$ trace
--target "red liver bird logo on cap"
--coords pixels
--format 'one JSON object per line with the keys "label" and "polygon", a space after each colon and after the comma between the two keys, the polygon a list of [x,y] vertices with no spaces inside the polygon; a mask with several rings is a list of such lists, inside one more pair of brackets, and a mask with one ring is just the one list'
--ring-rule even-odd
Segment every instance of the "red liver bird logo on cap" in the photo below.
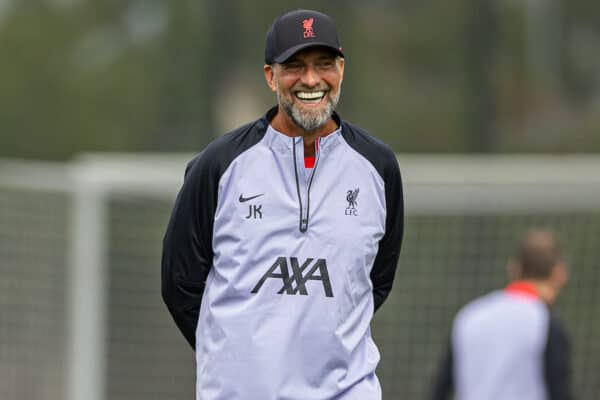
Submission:
{"label": "red liver bird logo on cap", "polygon": [[316,36],[313,30],[313,25],[314,19],[312,16],[311,18],[303,20],[302,22],[304,30],[304,38],[307,38],[316,37]]}

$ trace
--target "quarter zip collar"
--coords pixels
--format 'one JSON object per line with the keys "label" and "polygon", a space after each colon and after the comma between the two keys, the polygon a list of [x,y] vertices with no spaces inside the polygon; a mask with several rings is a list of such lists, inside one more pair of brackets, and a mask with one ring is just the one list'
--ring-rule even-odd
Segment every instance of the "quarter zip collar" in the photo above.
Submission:
{"label": "quarter zip collar", "polygon": [[310,194],[311,187],[319,168],[320,160],[338,144],[343,140],[341,135],[342,127],[341,119],[335,112],[332,117],[336,121],[338,128],[333,132],[325,136],[316,138],[318,142],[318,147],[315,156],[315,162],[313,168],[307,170],[304,166],[304,145],[302,136],[292,137],[276,130],[270,123],[277,112],[277,107],[273,107],[259,122],[266,125],[266,132],[262,142],[279,154],[291,156],[292,162],[290,166],[294,172],[296,191],[298,204],[299,224],[298,228],[300,232],[305,233],[308,231],[311,213]]}
{"label": "quarter zip collar", "polygon": [[297,193],[297,197],[299,205],[299,228],[300,232],[305,233],[308,229],[310,214],[310,189],[319,163],[320,151],[317,151],[313,168],[307,171],[304,167],[304,150],[302,137],[298,142],[297,138],[291,138],[292,146],[292,152],[293,164]]}

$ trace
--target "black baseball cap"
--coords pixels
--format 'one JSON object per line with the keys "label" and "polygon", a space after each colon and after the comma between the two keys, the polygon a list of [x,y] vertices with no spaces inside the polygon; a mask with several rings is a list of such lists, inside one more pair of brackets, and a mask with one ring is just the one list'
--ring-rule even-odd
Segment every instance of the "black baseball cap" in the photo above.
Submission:
{"label": "black baseball cap", "polygon": [[322,46],[328,48],[343,57],[342,49],[340,45],[335,24],[332,18],[327,15],[317,11],[309,10],[295,10],[282,15],[275,19],[266,34],[265,59],[266,64],[280,63],[284,62],[297,52],[305,48],[313,46]]}

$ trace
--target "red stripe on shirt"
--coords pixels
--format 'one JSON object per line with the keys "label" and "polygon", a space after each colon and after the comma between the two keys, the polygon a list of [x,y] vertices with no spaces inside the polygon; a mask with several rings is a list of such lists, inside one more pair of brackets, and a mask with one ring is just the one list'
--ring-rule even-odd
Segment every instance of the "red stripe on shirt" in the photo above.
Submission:
{"label": "red stripe on shirt", "polygon": [[536,287],[532,284],[528,282],[524,281],[516,281],[509,284],[504,290],[508,293],[513,295],[522,296],[535,299],[539,299],[539,293]]}
{"label": "red stripe on shirt", "polygon": [[[314,168],[316,157],[304,157],[304,160],[305,168]],[[315,139],[315,152],[318,152],[319,143],[319,139],[318,137],[316,141]]]}

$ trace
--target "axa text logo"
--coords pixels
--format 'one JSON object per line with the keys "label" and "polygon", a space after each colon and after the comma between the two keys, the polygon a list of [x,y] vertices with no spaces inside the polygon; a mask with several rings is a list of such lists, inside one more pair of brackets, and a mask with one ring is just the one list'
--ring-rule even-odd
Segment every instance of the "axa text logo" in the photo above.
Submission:
{"label": "axa text logo", "polygon": [[282,287],[278,290],[277,294],[299,295],[309,295],[306,283],[309,281],[321,281],[323,288],[326,297],[334,297],[328,272],[326,259],[318,259],[308,258],[301,264],[297,257],[278,257],[272,265],[261,278],[250,293],[257,293],[262,287],[268,279],[276,279],[281,281]]}

